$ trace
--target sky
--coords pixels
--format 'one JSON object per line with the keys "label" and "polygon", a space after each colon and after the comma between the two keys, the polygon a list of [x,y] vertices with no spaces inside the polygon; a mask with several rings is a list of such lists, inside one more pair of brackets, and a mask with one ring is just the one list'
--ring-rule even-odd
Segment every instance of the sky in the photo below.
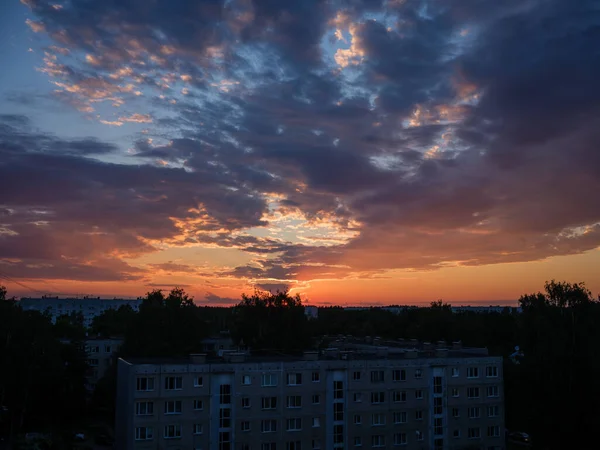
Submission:
{"label": "sky", "polygon": [[288,289],[312,304],[418,304],[440,299],[456,304],[515,304],[520,295],[541,290],[546,280],[584,281],[596,295],[600,288],[600,8],[594,0],[357,0],[335,1],[313,0],[6,0],[0,4],[0,256],[0,281],[16,296],[61,295],[140,296],[151,290],[181,286],[203,304],[228,306],[255,289]]}

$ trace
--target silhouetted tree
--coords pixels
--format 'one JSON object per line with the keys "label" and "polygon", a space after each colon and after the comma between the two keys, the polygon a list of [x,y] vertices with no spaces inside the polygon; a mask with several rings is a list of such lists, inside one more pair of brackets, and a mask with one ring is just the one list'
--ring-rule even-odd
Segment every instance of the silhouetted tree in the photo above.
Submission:
{"label": "silhouetted tree", "polygon": [[125,333],[125,339],[121,351],[121,355],[132,356],[156,357],[163,356],[170,357],[185,356],[201,350],[201,340],[207,336],[205,323],[201,315],[201,311],[183,289],[175,288],[166,297],[160,289],[149,292],[143,301],[137,314]]}
{"label": "silhouetted tree", "polygon": [[116,309],[110,309],[106,310],[101,314],[93,318],[91,326],[91,330],[92,334],[107,337],[120,337],[125,335],[127,330],[132,324],[136,317],[137,313],[130,305],[123,305]]}
{"label": "silhouetted tree", "polygon": [[304,307],[299,296],[290,296],[287,291],[272,293],[257,291],[251,296],[242,295],[242,300],[234,309],[234,328],[232,332],[233,339],[239,343],[250,347],[254,352],[263,351],[279,351],[288,353],[302,350],[311,347],[311,338],[308,326],[308,321],[304,313]]}

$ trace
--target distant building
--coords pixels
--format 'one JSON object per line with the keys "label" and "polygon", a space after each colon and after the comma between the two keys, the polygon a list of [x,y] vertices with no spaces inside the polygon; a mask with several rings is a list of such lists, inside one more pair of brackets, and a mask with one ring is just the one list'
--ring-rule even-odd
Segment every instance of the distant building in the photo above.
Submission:
{"label": "distant building", "polygon": [[88,338],[85,342],[85,348],[89,369],[86,379],[88,390],[93,390],[98,381],[106,375],[113,363],[115,356],[123,343],[123,339],[119,338]]}
{"label": "distant building", "polygon": [[93,318],[101,314],[108,309],[117,309],[124,305],[128,305],[137,311],[142,302],[141,298],[136,300],[116,299],[104,299],[99,297],[95,298],[86,297],[82,298],[69,298],[49,297],[45,296],[40,298],[21,298],[19,304],[23,310],[35,310],[43,313],[47,312],[51,315],[53,323],[60,315],[75,313],[82,313],[84,318],[84,326],[90,327],[92,322]]}
{"label": "distant building", "polygon": [[303,357],[253,357],[237,352],[225,353],[223,358],[208,358],[204,355],[193,355],[188,359],[119,359],[116,410],[116,447],[123,450],[146,449],[262,450],[324,450],[350,448],[437,450],[473,448],[501,450],[505,448],[502,357],[488,357],[486,349],[466,349],[457,343],[450,346],[409,341],[370,345],[363,341],[340,338],[325,352],[306,352]]}

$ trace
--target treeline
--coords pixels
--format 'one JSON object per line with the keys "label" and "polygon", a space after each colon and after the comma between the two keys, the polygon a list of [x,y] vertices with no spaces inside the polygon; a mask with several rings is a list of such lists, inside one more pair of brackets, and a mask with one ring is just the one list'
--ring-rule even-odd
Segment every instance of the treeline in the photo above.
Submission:
{"label": "treeline", "polygon": [[[544,292],[522,296],[519,302],[523,313],[515,313],[508,309],[498,313],[452,312],[451,306],[438,300],[426,308],[405,308],[397,314],[382,309],[348,310],[338,307],[319,308],[318,319],[307,320],[301,299],[285,292],[244,295],[238,305],[232,308],[217,308],[197,306],[182,288],[166,293],[157,290],[148,293],[137,312],[126,306],[115,311],[110,310],[94,319],[90,332],[94,336],[120,336],[125,339],[119,356],[140,357],[184,357],[202,350],[202,338],[228,331],[234,342],[255,352],[298,353],[306,349],[319,347],[324,335],[346,335],[414,339],[425,341],[462,341],[465,346],[487,347],[492,355],[504,356],[506,419],[507,429],[530,432],[534,440],[534,447],[543,449],[594,448],[592,432],[600,417],[595,401],[600,398],[596,381],[600,375],[600,357],[597,344],[600,340],[600,303],[582,284],[546,283]],[[1,403],[7,407],[12,428],[21,430],[46,418],[55,422],[67,421],[85,408],[81,399],[85,361],[77,345],[60,344],[61,336],[77,343],[85,334],[80,316],[62,317],[53,326],[48,318],[38,313],[21,311],[16,303],[4,300],[0,314],[0,342],[2,367],[13,367],[10,371],[0,371]],[[113,369],[98,385],[86,412],[113,411],[116,374]],[[508,358],[518,344],[524,356],[515,361]]]}

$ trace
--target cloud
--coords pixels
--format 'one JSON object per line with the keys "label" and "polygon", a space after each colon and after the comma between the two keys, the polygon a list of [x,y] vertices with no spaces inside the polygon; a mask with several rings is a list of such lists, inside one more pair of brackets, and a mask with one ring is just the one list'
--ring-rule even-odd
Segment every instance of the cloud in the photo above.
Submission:
{"label": "cloud", "polygon": [[[25,117],[5,116],[0,124],[0,159],[9,188],[0,194],[0,206],[11,212],[4,227],[18,235],[1,235],[7,252],[39,261],[79,258],[79,262],[153,252],[157,245],[220,247],[239,250],[255,258],[248,264],[218,268],[214,276],[251,282],[258,286],[292,284],[313,279],[381,276],[395,269],[433,270],[448,265],[474,265],[535,260],[587,251],[599,246],[600,200],[592,194],[600,188],[599,126],[600,64],[594,56],[598,38],[594,2],[441,0],[403,2],[355,1],[340,10],[335,2],[311,1],[264,2],[240,0],[230,2],[186,0],[124,3],[73,1],[58,10],[45,0],[28,0],[37,33],[46,33],[55,46],[46,49],[41,69],[55,84],[58,99],[85,112],[110,104],[137,113],[98,114],[102,124],[152,123],[148,139],[136,140],[129,155],[97,139],[69,140],[36,131]],[[185,273],[188,269],[170,261],[153,268]],[[307,229],[305,222],[327,224],[329,231]],[[122,266],[125,274],[135,274],[138,269]],[[44,207],[44,220],[32,212]],[[77,252],[77,244],[94,250]]]}

